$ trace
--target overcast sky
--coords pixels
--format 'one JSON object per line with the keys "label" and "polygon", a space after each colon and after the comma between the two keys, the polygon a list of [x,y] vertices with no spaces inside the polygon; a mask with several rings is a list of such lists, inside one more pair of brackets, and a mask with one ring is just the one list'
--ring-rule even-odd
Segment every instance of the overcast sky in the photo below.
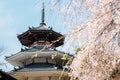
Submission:
{"label": "overcast sky", "polygon": [[[3,54],[5,54],[1,56],[0,61],[2,62],[6,63],[7,67],[4,66],[4,65],[0,67],[1,68],[4,70],[8,71],[12,69],[12,65],[11,67],[7,62],[5,62],[4,57],[5,56],[11,56],[9,55],[14,54],[20,51],[21,47],[22,47],[20,43],[17,38],[17,34],[20,34],[26,31],[26,29],[27,31],[29,26],[36,26],[36,28],[39,24],[41,19],[41,5],[43,1],[44,0],[0,0],[0,43],[1,47],[5,48],[4,49],[4,50]],[[53,10],[51,11],[49,11],[48,6],[50,9],[49,2],[45,2],[45,7],[46,11],[45,15],[46,13],[45,21],[48,27],[51,26],[52,26],[55,31],[64,33],[64,28],[62,24],[62,22],[60,18],[60,17],[57,16],[57,12]]]}

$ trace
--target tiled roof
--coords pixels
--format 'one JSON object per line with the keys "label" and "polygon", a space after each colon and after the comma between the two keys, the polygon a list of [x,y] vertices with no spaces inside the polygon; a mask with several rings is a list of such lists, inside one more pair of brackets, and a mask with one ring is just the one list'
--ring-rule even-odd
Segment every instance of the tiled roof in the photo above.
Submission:
{"label": "tiled roof", "polygon": [[[21,52],[35,52],[35,51],[39,51],[42,50],[44,52],[44,51],[48,51],[51,52],[51,51],[57,51],[57,52],[65,54],[64,52],[61,51],[58,51],[57,49],[52,49],[51,47],[46,47],[45,49],[43,49],[44,48],[44,46],[35,46],[31,48],[25,48],[25,49],[21,49]],[[43,49],[43,50],[42,49]]]}
{"label": "tiled roof", "polygon": [[54,64],[46,63],[35,63],[27,65],[22,68],[15,69],[12,71],[17,72],[17,71],[21,72],[34,71],[49,71],[62,70],[62,67],[56,66]]}

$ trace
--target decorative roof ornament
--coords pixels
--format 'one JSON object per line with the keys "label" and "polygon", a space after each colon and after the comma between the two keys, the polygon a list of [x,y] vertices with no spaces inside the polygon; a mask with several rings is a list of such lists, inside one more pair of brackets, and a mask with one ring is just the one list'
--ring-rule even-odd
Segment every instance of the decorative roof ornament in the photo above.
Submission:
{"label": "decorative roof ornament", "polygon": [[44,25],[46,25],[45,22],[45,11],[44,7],[44,3],[43,1],[42,5],[41,18],[41,20],[40,27]]}

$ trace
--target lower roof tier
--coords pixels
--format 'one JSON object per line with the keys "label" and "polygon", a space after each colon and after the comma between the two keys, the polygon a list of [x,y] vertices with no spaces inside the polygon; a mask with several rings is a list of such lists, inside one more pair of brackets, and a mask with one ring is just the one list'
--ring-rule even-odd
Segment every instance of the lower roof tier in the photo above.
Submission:
{"label": "lower roof tier", "polygon": [[[37,47],[38,48],[34,47],[36,48],[33,47],[33,48],[21,51],[22,52],[18,52],[18,53],[8,57],[6,57],[6,60],[11,64],[16,67],[18,66],[22,66],[21,67],[25,65],[30,64],[34,62],[35,63],[51,63],[59,65],[62,65],[62,62],[65,61],[61,58],[66,54],[61,52],[60,52],[56,50],[50,49],[44,49],[43,51],[41,47],[41,50],[39,46],[39,48]],[[68,55],[67,58],[68,59],[71,57]]]}
{"label": "lower roof tier", "polygon": [[23,67],[16,68],[12,71],[14,72],[18,72],[17,71],[21,72],[34,71],[50,71],[54,70],[52,71],[57,70],[62,70],[63,68],[61,66],[49,63],[33,63],[26,65]]}

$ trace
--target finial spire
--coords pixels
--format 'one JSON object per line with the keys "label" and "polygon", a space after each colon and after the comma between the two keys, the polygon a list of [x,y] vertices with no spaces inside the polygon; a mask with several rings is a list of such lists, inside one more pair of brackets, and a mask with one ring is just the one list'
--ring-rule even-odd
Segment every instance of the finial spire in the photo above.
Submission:
{"label": "finial spire", "polygon": [[44,21],[45,21],[45,17],[44,6],[44,1],[42,4],[42,10],[41,14],[42,12],[41,17],[41,21],[40,26],[46,25]]}

